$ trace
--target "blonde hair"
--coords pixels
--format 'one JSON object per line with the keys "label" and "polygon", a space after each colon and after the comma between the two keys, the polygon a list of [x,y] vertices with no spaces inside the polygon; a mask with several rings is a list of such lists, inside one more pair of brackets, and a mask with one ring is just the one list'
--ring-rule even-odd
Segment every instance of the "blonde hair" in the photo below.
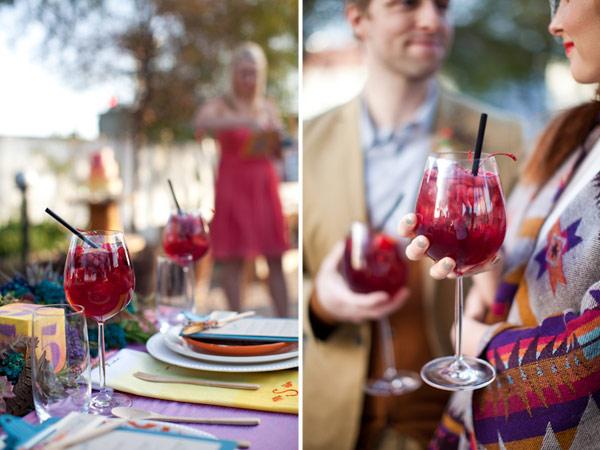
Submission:
{"label": "blonde hair", "polygon": [[260,97],[264,96],[266,90],[267,74],[268,63],[265,53],[261,46],[254,42],[246,41],[237,46],[232,53],[231,64],[231,76],[233,80],[235,68],[238,63],[244,60],[249,60],[256,63],[258,69],[257,90],[256,96]]}

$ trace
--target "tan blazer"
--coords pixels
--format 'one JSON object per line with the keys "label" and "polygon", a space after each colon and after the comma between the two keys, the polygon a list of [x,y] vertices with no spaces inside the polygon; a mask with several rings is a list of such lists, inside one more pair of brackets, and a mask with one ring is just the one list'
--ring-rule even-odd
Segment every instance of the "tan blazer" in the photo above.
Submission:
{"label": "tan blazer", "polygon": [[[323,259],[335,244],[345,236],[352,221],[367,221],[362,150],[360,146],[360,100],[357,98],[318,117],[305,123],[303,139],[303,236],[305,275],[311,278],[315,276]],[[304,321],[303,410],[303,445],[306,450],[350,450],[356,446],[363,406],[363,385],[367,376],[371,338],[369,325],[341,324],[325,342],[314,337],[308,318],[308,303],[305,299]],[[464,149],[471,149],[474,144],[481,111],[487,111],[489,116],[484,146],[486,152],[502,151],[520,154],[523,145],[521,130],[516,123],[474,103],[442,91],[437,107],[434,135],[446,128],[452,129],[455,141]],[[454,285],[452,281],[436,282],[425,274],[424,292],[428,342],[434,354],[451,354],[449,333],[454,311]],[[508,158],[498,158],[504,191],[511,188],[515,181],[516,167]],[[423,271],[428,271],[431,262],[423,261],[421,265]]]}

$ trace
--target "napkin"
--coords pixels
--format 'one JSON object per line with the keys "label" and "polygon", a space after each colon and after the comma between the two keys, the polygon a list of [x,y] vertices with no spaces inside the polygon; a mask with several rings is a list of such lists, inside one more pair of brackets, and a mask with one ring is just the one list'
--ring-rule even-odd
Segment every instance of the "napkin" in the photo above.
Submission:
{"label": "napkin", "polygon": [[[128,349],[123,349],[107,362],[107,373],[106,377],[108,386],[120,391],[142,396],[174,401],[196,403],[294,414],[298,414],[298,370],[290,370],[250,373],[226,373],[203,371],[181,368],[158,361],[147,353]],[[184,377],[259,384],[261,388],[255,391],[168,383],[149,382],[135,378],[133,374],[139,371],[155,375]],[[93,370],[93,381],[98,379],[97,370]]]}
{"label": "napkin", "polygon": [[127,450],[233,450],[237,447],[234,441],[217,440],[189,432],[188,429],[178,428],[169,424],[140,421],[129,421],[116,427],[116,420],[94,415],[72,412],[60,420],[46,421],[34,431],[29,427],[25,427],[20,423],[21,419],[11,416],[1,416],[7,418],[9,427],[6,431],[10,437],[11,448],[17,448],[21,450],[46,448],[48,446],[81,433],[104,428],[102,433],[83,442],[69,447],[70,450],[122,450],[125,443]]}

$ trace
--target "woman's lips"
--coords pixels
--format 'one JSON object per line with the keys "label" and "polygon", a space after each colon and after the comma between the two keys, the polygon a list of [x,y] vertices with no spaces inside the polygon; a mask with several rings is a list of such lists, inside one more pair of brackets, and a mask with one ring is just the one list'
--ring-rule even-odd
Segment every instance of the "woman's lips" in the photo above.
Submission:
{"label": "woman's lips", "polygon": [[562,45],[564,45],[565,51],[567,56],[569,56],[574,47],[574,43],[572,42],[566,42]]}

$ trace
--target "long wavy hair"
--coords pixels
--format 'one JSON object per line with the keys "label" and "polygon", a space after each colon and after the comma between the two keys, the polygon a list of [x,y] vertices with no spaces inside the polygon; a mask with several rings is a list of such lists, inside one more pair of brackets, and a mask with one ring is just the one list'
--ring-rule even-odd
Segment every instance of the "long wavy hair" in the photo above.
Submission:
{"label": "long wavy hair", "polygon": [[558,115],[548,126],[542,134],[523,171],[523,180],[528,183],[541,185],[548,181],[569,156],[583,144],[592,130],[600,123],[600,86],[594,100],[580,105],[565,111]]}

